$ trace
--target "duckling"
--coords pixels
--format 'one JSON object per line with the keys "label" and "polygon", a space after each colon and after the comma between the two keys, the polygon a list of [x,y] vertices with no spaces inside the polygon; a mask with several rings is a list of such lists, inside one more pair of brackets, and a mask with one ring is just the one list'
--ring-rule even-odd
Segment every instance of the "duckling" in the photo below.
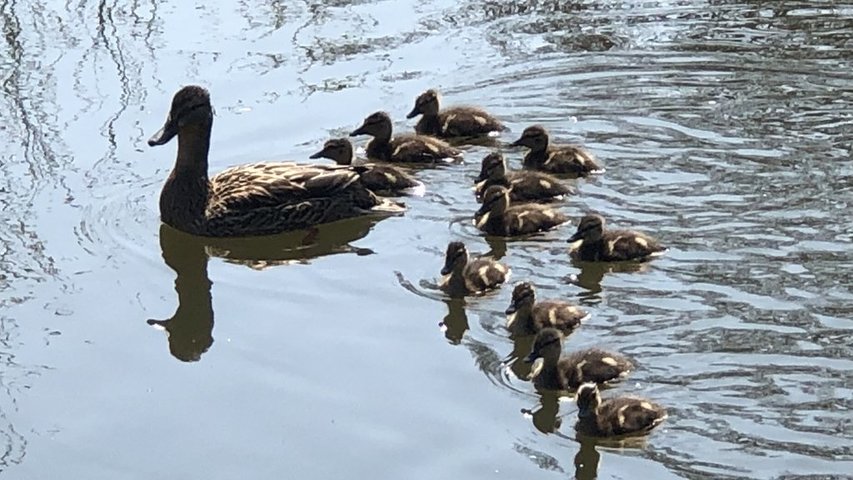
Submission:
{"label": "duckling", "polygon": [[507,318],[507,327],[514,335],[530,335],[538,332],[547,327],[553,327],[566,334],[570,333],[579,326],[581,322],[586,320],[591,316],[587,312],[574,305],[566,302],[551,300],[536,302],[535,297],[535,290],[532,284],[528,282],[522,282],[515,286],[510,305],[506,310]]}
{"label": "duckling", "polygon": [[509,277],[511,272],[508,267],[492,259],[480,258],[469,261],[469,254],[465,245],[461,242],[456,241],[449,244],[446,251],[445,264],[440,273],[445,276],[439,286],[450,295],[457,296],[479,293],[489,290],[499,288]]}
{"label": "duckling", "polygon": [[400,213],[405,210],[402,205],[378,198],[358,181],[359,175],[351,167],[304,165],[291,162],[264,162],[232,167],[208,178],[208,155],[213,117],[213,112],[208,91],[200,86],[186,86],[173,96],[170,112],[164,126],[148,142],[149,146],[164,145],[177,135],[178,149],[175,165],[161,192],[159,207],[163,223],[190,234],[213,237],[258,236],[308,228],[319,224],[372,213]]}
{"label": "duckling", "polygon": [[555,174],[566,174],[581,177],[585,177],[592,173],[599,173],[604,171],[596,162],[591,153],[578,145],[550,145],[549,135],[543,126],[535,125],[525,129],[520,138],[510,145],[515,146],[524,146],[530,148],[523,161],[524,168],[543,171]]}
{"label": "duckling", "polygon": [[653,238],[640,232],[628,230],[604,230],[605,220],[601,215],[589,214],[582,218],[575,234],[569,238],[570,248],[570,255],[575,259],[581,261],[602,261],[607,262],[614,261],[645,260],[663,255],[668,249]]}
{"label": "duckling", "polygon": [[399,135],[392,138],[392,123],[388,114],[384,112],[375,112],[367,117],[359,128],[352,132],[349,136],[356,136],[366,134],[374,137],[366,147],[368,159],[391,162],[412,163],[448,163],[462,158],[462,152],[443,141],[433,137],[424,135],[409,134]]}
{"label": "duckling", "polygon": [[558,211],[540,204],[526,204],[510,205],[510,189],[495,185],[488,188],[485,192],[482,206],[475,215],[475,226],[487,234],[507,237],[527,234],[549,230],[568,221],[567,217]]}
{"label": "duckling", "polygon": [[620,354],[593,348],[577,351],[561,357],[563,336],[559,330],[549,327],[541,330],[535,337],[533,348],[526,360],[529,364],[541,357],[542,361],[538,365],[534,365],[531,375],[535,386],[540,389],[551,390],[569,390],[578,388],[584,382],[606,383],[619,380],[628,374],[634,367],[631,361]]}
{"label": "duckling", "polygon": [[606,437],[640,435],[646,434],[666,420],[668,416],[665,408],[646,399],[633,397],[616,397],[602,400],[599,391],[598,386],[594,383],[585,383],[579,387],[576,396],[576,400],[578,407],[578,421],[575,427],[576,431],[583,435],[594,437]]}
{"label": "duckling", "polygon": [[415,131],[420,134],[445,138],[460,137],[475,137],[495,134],[505,129],[504,125],[498,120],[480,108],[465,106],[452,107],[439,111],[440,96],[437,90],[429,89],[417,97],[413,108],[406,118],[410,119],[422,115],[415,127]]}
{"label": "duckling", "polygon": [[[398,195],[415,191],[423,188],[423,184],[416,180],[412,176],[393,166],[376,164],[362,164],[356,169],[359,173],[361,181],[368,189],[378,194]],[[345,138],[326,140],[322,150],[311,155],[310,159],[325,158],[333,160],[339,165],[352,165],[354,157],[352,143]]]}
{"label": "duckling", "polygon": [[506,162],[502,154],[498,152],[493,152],[484,157],[481,164],[481,169],[475,185],[475,192],[478,197],[482,197],[486,189],[493,185],[499,185],[510,189],[510,200],[514,202],[535,201],[546,201],[560,198],[567,194],[574,194],[574,190],[564,184],[554,176],[542,172],[530,171],[507,172]]}

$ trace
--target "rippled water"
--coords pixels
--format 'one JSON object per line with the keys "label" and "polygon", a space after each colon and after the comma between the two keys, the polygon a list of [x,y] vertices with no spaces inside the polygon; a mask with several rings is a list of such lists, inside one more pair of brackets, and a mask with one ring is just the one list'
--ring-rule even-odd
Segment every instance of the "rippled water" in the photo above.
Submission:
{"label": "rippled water", "polygon": [[[853,227],[849,214],[853,191],[853,4],[833,1],[708,1],[350,2],[303,3],[242,1],[232,8],[192,2],[50,2],[0,1],[3,27],[0,171],[0,472],[8,478],[539,478],[849,478],[853,469],[853,319]],[[583,143],[604,162],[607,174],[576,184],[580,193],[562,208],[575,219],[589,210],[605,213],[612,225],[651,231],[672,248],[669,256],[636,269],[580,269],[569,262],[564,246],[573,226],[525,240],[506,242],[482,237],[467,221],[477,206],[469,187],[487,147],[467,147],[465,165],[417,172],[428,187],[426,196],[409,198],[407,215],[376,222],[359,220],[269,239],[211,244],[159,226],[156,198],[173,160],[174,146],[148,150],[145,141],[162,123],[173,91],[187,82],[209,86],[216,109],[211,169],[268,158],[306,159],[328,136],[346,134],[377,108],[390,111],[401,131],[413,126],[401,120],[419,92],[440,87],[447,103],[480,104],[508,122],[511,141],[529,124],[542,123],[559,139]],[[502,325],[510,290],[464,300],[448,300],[433,288],[448,240],[463,239],[473,251],[493,254],[514,268],[514,280],[533,279],[541,296],[576,300],[594,315],[567,343],[566,350],[599,344],[630,354],[641,367],[614,391],[646,395],[668,406],[671,418],[638,449],[577,443],[572,428],[577,410],[569,400],[537,395],[514,358],[527,353],[529,338],[512,343]],[[523,151],[505,148],[511,166],[518,167]]]}

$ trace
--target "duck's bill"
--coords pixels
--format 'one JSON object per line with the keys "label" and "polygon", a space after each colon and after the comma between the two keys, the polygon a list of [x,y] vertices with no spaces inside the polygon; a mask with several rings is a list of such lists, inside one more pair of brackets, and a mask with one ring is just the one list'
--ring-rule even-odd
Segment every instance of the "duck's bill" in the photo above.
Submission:
{"label": "duck's bill", "polygon": [[167,143],[178,134],[178,127],[176,122],[173,122],[170,115],[163,127],[148,140],[148,145],[153,147],[154,146],[163,145]]}
{"label": "duck's bill", "polygon": [[519,139],[511,143],[510,146],[518,147],[519,146],[523,146],[523,138],[519,138]]}
{"label": "duck's bill", "polygon": [[357,129],[353,131],[348,135],[352,137],[354,136],[357,136],[365,134],[364,130],[364,126],[362,126]]}
{"label": "duck's bill", "polygon": [[326,153],[325,149],[320,151],[319,151],[309,156],[309,159],[314,159],[325,158],[325,153]]}
{"label": "duck's bill", "polygon": [[446,265],[440,270],[441,275],[449,275],[452,271],[452,267],[448,265]]}
{"label": "duck's bill", "polygon": [[420,113],[417,107],[416,107],[406,115],[406,118],[409,119],[413,118],[419,115]]}
{"label": "duck's bill", "polygon": [[525,357],[524,362],[530,364],[534,363],[539,357],[539,352],[538,352],[534,350],[529,355]]}
{"label": "duck's bill", "polygon": [[511,315],[516,313],[517,311],[517,305],[516,307],[515,303],[513,303],[509,305],[509,307],[505,310],[505,314],[507,315]]}

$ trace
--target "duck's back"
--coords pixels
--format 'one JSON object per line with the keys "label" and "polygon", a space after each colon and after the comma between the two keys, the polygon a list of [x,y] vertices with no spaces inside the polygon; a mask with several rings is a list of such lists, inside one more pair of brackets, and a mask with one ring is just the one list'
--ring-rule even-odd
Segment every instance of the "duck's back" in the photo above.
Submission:
{"label": "duck's back", "polygon": [[461,156],[461,151],[436,138],[425,135],[404,134],[393,137],[389,142],[382,144],[375,139],[368,144],[367,153],[369,158],[384,161],[406,163],[448,163]]}
{"label": "duck's back", "polygon": [[618,397],[604,400],[598,409],[597,416],[591,416],[580,419],[576,427],[579,432],[597,436],[615,436],[647,433],[666,419],[666,412],[662,407],[644,399],[629,397]]}
{"label": "duck's back", "polygon": [[270,234],[306,228],[315,225],[360,215],[382,204],[379,199],[358,182],[358,175],[352,168],[338,166],[302,165],[290,162],[266,162],[233,167],[221,172],[210,179],[209,201],[205,213],[206,224],[204,233],[211,236],[233,236]]}
{"label": "duck's back", "polygon": [[602,236],[601,241],[597,244],[600,251],[598,256],[601,260],[608,261],[617,261],[642,260],[665,252],[666,248],[655,239],[647,235],[640,232],[628,230],[607,230]]}
{"label": "duck's back", "polygon": [[565,384],[565,388],[570,389],[578,388],[582,383],[589,382],[600,384],[617,380],[628,374],[633,368],[632,362],[622,355],[594,348],[574,352],[560,359],[559,366]]}
{"label": "duck's back", "polygon": [[505,128],[501,122],[480,108],[472,107],[452,107],[443,110],[436,116],[425,116],[417,123],[416,130],[419,133],[444,137],[467,137],[484,136],[494,132],[499,132]]}
{"label": "duck's back", "polygon": [[507,210],[504,216],[505,235],[520,235],[546,231],[568,221],[567,217],[558,211],[543,205],[535,204],[522,204],[514,206],[510,206]]}
{"label": "duck's back", "polygon": [[538,170],[550,173],[582,177],[602,170],[592,155],[582,147],[574,145],[554,145],[543,151],[536,152],[532,151],[525,156],[523,166],[528,169]]}
{"label": "duck's back", "polygon": [[537,331],[550,327],[556,328],[565,333],[569,333],[578,327],[582,321],[590,315],[580,308],[565,302],[548,300],[538,302],[534,305],[532,310],[534,329]]}
{"label": "duck's back", "polygon": [[509,185],[511,188],[511,199],[514,201],[532,201],[551,200],[573,192],[572,190],[557,179],[543,172],[533,171],[526,171],[512,172],[507,175]]}
{"label": "duck's back", "polygon": [[482,258],[480,259],[474,259],[467,264],[463,272],[466,285],[471,292],[480,292],[498,287],[506,281],[510,273],[507,267],[491,259]]}

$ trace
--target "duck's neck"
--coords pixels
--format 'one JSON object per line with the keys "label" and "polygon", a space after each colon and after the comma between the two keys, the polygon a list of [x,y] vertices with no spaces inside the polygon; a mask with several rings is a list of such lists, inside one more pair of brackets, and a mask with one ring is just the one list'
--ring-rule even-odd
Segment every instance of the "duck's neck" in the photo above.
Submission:
{"label": "duck's neck", "polygon": [[515,324],[518,331],[529,332],[534,332],[534,327],[532,319],[532,306],[528,305],[524,305],[519,307],[516,313]]}
{"label": "duck's neck", "polygon": [[461,265],[453,269],[447,280],[447,288],[452,292],[463,292],[467,291],[467,287],[464,276],[464,271],[465,265]]}
{"label": "duck's neck", "polygon": [[419,134],[430,135],[437,135],[441,133],[439,116],[437,113],[431,114],[424,113],[416,126],[416,130]]}
{"label": "duck's neck", "polygon": [[196,126],[185,126],[178,135],[178,151],[175,165],[161,193],[160,202],[161,219],[165,223],[177,229],[194,234],[203,234],[205,214],[210,188],[207,170],[210,141],[211,124]]}

